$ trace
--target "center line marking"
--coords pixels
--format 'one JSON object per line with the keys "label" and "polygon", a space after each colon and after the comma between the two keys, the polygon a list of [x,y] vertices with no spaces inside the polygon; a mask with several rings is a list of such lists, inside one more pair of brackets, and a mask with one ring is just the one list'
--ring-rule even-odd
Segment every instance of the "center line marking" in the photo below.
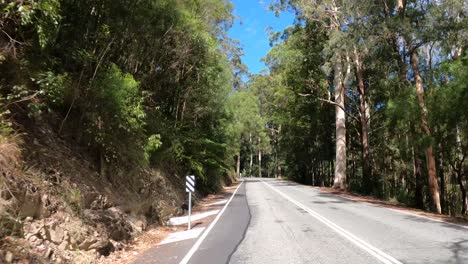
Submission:
{"label": "center line marking", "polygon": [[261,180],[264,184],[300,208],[308,212],[310,215],[329,227],[334,231],[348,240],[357,246],[361,248],[379,260],[383,263],[390,264],[403,264],[403,263],[373,246],[349,232],[322,216],[316,212],[297,201],[280,191],[276,188],[266,182]]}

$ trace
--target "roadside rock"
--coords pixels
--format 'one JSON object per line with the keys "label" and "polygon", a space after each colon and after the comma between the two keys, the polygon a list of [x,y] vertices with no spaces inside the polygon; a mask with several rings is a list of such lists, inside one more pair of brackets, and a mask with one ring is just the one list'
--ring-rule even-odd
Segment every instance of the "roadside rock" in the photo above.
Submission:
{"label": "roadside rock", "polygon": [[29,217],[37,218],[40,214],[40,209],[42,204],[40,195],[35,188],[32,188],[22,195],[24,195],[24,198],[20,199],[22,203],[19,210],[19,215],[24,218]]}
{"label": "roadside rock", "polygon": [[132,215],[128,215],[126,218],[126,219],[131,226],[135,234],[138,234],[143,232],[147,227],[147,221],[145,217],[140,215],[141,216]]}
{"label": "roadside rock", "polygon": [[9,251],[7,251],[5,255],[5,261],[8,263],[12,263],[14,258],[13,253]]}
{"label": "roadside rock", "polygon": [[109,238],[116,241],[121,241],[130,239],[133,230],[131,225],[126,221],[123,211],[116,207],[112,207],[104,211],[100,210],[85,210],[84,213],[85,217],[91,221],[97,223],[97,226],[101,229],[106,230],[105,233],[109,234]]}
{"label": "roadside rock", "polygon": [[50,241],[57,245],[58,245],[63,241],[64,235],[64,231],[63,227],[59,226],[58,226],[54,223],[47,228],[48,234],[48,238],[50,238]]}
{"label": "roadside rock", "polygon": [[109,208],[113,206],[112,205],[109,201],[107,196],[101,194],[95,191],[90,191],[85,193],[83,197],[84,207],[85,209],[100,210],[104,210]]}

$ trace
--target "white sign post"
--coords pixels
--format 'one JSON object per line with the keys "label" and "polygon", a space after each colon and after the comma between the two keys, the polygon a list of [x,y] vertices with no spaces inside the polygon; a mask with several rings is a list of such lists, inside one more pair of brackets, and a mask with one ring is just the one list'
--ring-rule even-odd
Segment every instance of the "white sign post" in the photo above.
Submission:
{"label": "white sign post", "polygon": [[190,220],[191,214],[191,195],[195,190],[195,176],[193,175],[190,175],[186,176],[186,192],[190,193],[189,194],[188,214],[188,230],[192,229],[191,228],[191,218]]}

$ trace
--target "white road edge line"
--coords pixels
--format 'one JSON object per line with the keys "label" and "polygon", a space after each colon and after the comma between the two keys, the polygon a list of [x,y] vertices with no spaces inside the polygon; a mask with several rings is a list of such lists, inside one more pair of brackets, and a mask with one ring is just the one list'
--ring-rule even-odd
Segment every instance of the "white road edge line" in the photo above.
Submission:
{"label": "white road edge line", "polygon": [[334,231],[340,235],[347,239],[357,246],[363,249],[371,255],[378,259],[383,263],[390,264],[401,264],[403,263],[366,242],[332,222],[326,218],[320,215],[311,209],[305,206],[299,202],[293,199],[276,188],[262,180],[264,184],[300,208],[304,210],[310,214],[310,215],[329,227]]}
{"label": "white road edge line", "polygon": [[210,224],[206,230],[200,237],[185,256],[181,261],[179,264],[187,264],[188,262],[199,247],[208,234],[215,225],[220,218],[235,195],[240,187],[244,182],[242,181],[238,186],[227,202],[223,208],[218,214],[211,224]]}

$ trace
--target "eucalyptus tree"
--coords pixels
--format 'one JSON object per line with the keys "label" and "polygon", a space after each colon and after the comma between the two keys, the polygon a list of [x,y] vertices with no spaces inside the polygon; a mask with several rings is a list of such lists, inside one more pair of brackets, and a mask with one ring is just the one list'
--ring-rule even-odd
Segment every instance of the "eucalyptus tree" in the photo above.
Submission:
{"label": "eucalyptus tree", "polygon": [[[246,91],[235,91],[229,96],[228,103],[228,108],[232,116],[232,120],[229,124],[228,132],[230,135],[230,141],[229,145],[236,157],[236,173],[239,178],[241,171],[241,145],[246,143],[250,144],[249,148],[252,149],[251,143],[252,139],[252,134],[257,134],[257,128],[262,126],[261,116],[259,114],[259,107],[257,98],[249,91]],[[250,156],[250,165],[253,161],[253,155],[251,151]]]}

